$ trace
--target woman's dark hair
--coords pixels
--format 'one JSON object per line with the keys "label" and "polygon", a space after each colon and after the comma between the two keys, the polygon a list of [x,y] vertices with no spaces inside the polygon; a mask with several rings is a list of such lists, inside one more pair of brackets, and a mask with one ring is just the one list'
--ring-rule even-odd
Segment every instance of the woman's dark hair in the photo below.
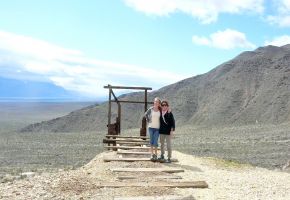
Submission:
{"label": "woman's dark hair", "polygon": [[161,105],[164,104],[166,104],[168,107],[169,105],[167,100],[162,100]]}

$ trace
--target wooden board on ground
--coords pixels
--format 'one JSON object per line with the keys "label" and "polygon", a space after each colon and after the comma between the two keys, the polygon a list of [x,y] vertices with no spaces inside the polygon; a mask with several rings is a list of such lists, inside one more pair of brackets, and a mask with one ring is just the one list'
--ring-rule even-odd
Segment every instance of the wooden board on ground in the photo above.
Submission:
{"label": "wooden board on ground", "polygon": [[118,138],[136,138],[145,139],[149,139],[149,137],[143,136],[128,136],[114,135],[105,135],[105,137],[109,138],[113,137]]}
{"label": "wooden board on ground", "polygon": [[180,168],[171,168],[165,167],[167,168],[116,168],[110,169],[111,171],[116,172],[162,172],[171,173],[184,172],[184,170]]}
{"label": "wooden board on ground", "polygon": [[104,158],[103,161],[106,162],[117,161],[121,161],[125,162],[124,161],[128,162],[141,161],[151,161],[150,158]]}
{"label": "wooden board on ground", "polygon": [[117,151],[117,154],[127,154],[142,155],[151,155],[151,152],[142,152],[128,151]]}
{"label": "wooden board on ground", "polygon": [[182,179],[182,177],[180,176],[173,176],[175,175],[165,176],[166,175],[162,176],[161,175],[159,176],[154,176],[154,179]]}
{"label": "wooden board on ground", "polygon": [[116,144],[119,146],[127,146],[136,147],[140,147],[144,146],[147,147],[147,145],[145,144]]}
{"label": "wooden board on ground", "polygon": [[[104,158],[103,160],[104,162],[117,161],[125,161],[129,162],[140,161],[151,161],[151,159],[149,158]],[[171,159],[171,162],[178,162],[178,160],[176,159]]]}
{"label": "wooden board on ground", "polygon": [[180,188],[208,188],[208,184],[204,181],[192,181],[174,182],[136,182],[133,181],[129,182],[103,182],[94,186],[99,187],[108,187],[112,188],[127,187],[161,187]]}
{"label": "wooden board on ground", "polygon": [[144,196],[128,197],[114,197],[114,200],[195,200],[195,198],[194,197],[190,195],[191,196],[180,196],[172,195],[169,195],[165,196]]}
{"label": "wooden board on ground", "polygon": [[[172,175],[164,176],[166,175],[162,176],[161,175],[159,176],[153,176],[149,178],[156,179],[182,179],[182,177],[180,176],[176,176]],[[138,176],[118,176],[117,179],[122,180],[133,179],[137,179],[141,177]]]}
{"label": "wooden board on ground", "polygon": [[135,142],[138,143],[136,142],[145,143],[149,143],[149,140],[134,139],[103,139],[103,142],[120,142],[118,141],[127,142]]}
{"label": "wooden board on ground", "polygon": [[150,143],[147,141],[118,141],[115,143],[120,144],[136,144],[141,145],[145,144],[149,145]]}
{"label": "wooden board on ground", "polygon": [[[115,149],[150,149],[150,147],[145,147],[141,146],[143,147],[138,146],[134,147],[135,146],[104,146],[104,148]],[[158,149],[160,149],[159,147]]]}

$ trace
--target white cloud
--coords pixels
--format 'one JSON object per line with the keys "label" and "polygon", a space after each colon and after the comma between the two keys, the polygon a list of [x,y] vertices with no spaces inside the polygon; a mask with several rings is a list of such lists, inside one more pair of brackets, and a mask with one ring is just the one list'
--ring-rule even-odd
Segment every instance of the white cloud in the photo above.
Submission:
{"label": "white cloud", "polygon": [[271,24],[277,25],[281,27],[290,27],[290,0],[276,0],[273,4],[276,8],[277,9],[273,9],[277,12],[272,15],[268,15],[266,18],[267,21]]}
{"label": "white cloud", "polygon": [[211,45],[211,41],[207,38],[205,37],[195,36],[196,35],[192,36],[192,39],[193,43],[200,45],[204,45],[209,46]]}
{"label": "white cloud", "polygon": [[270,45],[278,46],[280,46],[278,47],[283,46],[287,44],[290,44],[290,35],[282,35],[284,36],[280,36],[275,38],[271,41],[265,41],[265,46]]}
{"label": "white cloud", "polygon": [[277,16],[269,16],[268,15],[267,20],[270,24],[274,24],[274,25],[276,24],[281,27],[290,27],[290,15],[286,16],[288,15],[279,15]]}
{"label": "white cloud", "polygon": [[264,9],[263,4],[263,0],[124,0],[127,5],[133,8],[138,11],[142,12],[148,15],[166,16],[172,13],[178,12],[182,12],[192,16],[198,19],[203,23],[211,23],[216,21],[219,14],[224,13],[239,14],[245,12],[262,13]]}
{"label": "white cloud", "polygon": [[248,41],[245,35],[245,34],[235,30],[230,29],[226,29],[226,30],[217,32],[212,34],[207,38],[203,36],[198,36],[194,35],[192,38],[192,42],[195,44],[199,45],[203,45],[217,48],[222,49],[244,48],[247,48],[252,49],[256,47],[255,45]]}
{"label": "white cloud", "polygon": [[54,59],[72,57],[76,56],[81,55],[81,52],[74,50],[67,49],[51,44],[47,42],[29,37],[2,31],[0,31],[1,46],[0,47],[2,49],[6,49],[12,52],[14,52],[20,55],[26,56],[30,56],[32,55],[40,59],[50,60]]}
{"label": "white cloud", "polygon": [[163,72],[162,76],[167,78],[160,78],[160,72],[156,69],[151,69],[142,67],[107,61],[98,60],[85,57],[80,51],[63,48],[41,40],[6,32],[0,31],[0,68],[1,76],[8,76],[13,78],[43,81],[50,81],[57,85],[69,90],[75,91],[97,97],[107,95],[107,91],[102,87],[107,84],[118,85],[151,86],[155,89],[160,87],[185,78],[184,76],[169,72]]}
{"label": "white cloud", "polygon": [[289,15],[290,5],[290,0],[276,0],[276,3],[278,3],[278,8],[280,13],[288,13]]}

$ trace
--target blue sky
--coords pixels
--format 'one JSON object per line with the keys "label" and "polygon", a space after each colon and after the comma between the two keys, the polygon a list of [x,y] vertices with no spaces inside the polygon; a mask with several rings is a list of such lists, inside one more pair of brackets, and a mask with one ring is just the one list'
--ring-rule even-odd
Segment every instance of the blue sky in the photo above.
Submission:
{"label": "blue sky", "polygon": [[183,79],[207,72],[220,64],[233,58],[243,51],[252,50],[258,47],[268,45],[282,46],[290,43],[290,0],[125,0],[99,0],[95,1],[85,0],[24,0],[0,1],[0,77],[13,78],[23,80],[49,82],[68,90],[82,93],[97,98],[107,95],[107,91],[103,89],[104,85],[148,86],[156,89]]}

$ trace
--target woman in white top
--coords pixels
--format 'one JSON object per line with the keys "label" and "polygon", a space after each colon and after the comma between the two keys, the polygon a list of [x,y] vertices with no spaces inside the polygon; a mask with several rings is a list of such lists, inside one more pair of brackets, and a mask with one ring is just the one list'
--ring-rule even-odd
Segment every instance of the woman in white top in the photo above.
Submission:
{"label": "woman in white top", "polygon": [[150,147],[152,157],[151,158],[152,161],[157,161],[157,151],[158,145],[159,131],[160,125],[161,107],[161,101],[157,96],[154,100],[154,104],[152,108],[151,106],[145,113],[145,117],[148,123],[148,129],[150,137],[150,143],[151,149]]}

